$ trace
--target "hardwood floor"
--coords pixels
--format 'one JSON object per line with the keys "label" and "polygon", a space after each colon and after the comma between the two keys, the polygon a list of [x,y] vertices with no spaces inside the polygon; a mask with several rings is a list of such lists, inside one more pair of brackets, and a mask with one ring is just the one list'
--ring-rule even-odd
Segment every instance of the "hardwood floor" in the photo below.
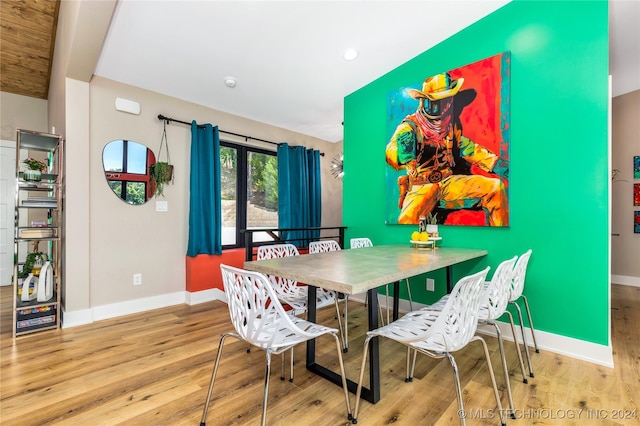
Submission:
{"label": "hardwood floor", "polygon": [[[198,425],[221,333],[231,328],[226,305],[220,301],[192,306],[181,305],[99,322],[89,325],[20,337],[14,341],[11,336],[11,289],[3,286],[0,290],[1,316],[0,423],[6,425]],[[532,355],[536,377],[523,384],[513,343],[506,342],[512,390],[518,419],[506,421],[511,425],[637,425],[640,395],[640,288],[614,285],[612,289],[612,334],[615,368],[611,369],[544,351]],[[382,400],[374,406],[363,400],[358,420],[360,425],[455,425],[459,423],[452,371],[448,362],[419,357],[413,383],[404,383],[405,359],[403,346],[384,339],[381,343]],[[308,372],[304,366],[304,346],[296,348],[294,383],[280,380],[280,357],[274,357],[271,377],[267,420],[270,425],[347,425],[344,399],[340,388]],[[257,350],[246,353],[247,344],[228,338],[226,344],[208,416],[208,426],[259,424],[264,376],[264,352]],[[490,384],[480,344],[476,342],[456,354],[468,417],[468,425],[499,425]],[[365,310],[358,302],[350,304],[350,350],[345,356],[348,375],[354,379],[358,376],[365,323]],[[508,405],[496,338],[487,338],[504,408]],[[319,360],[337,369],[334,342],[321,339],[318,344]],[[329,325],[336,324],[330,308],[319,314],[320,321]]]}

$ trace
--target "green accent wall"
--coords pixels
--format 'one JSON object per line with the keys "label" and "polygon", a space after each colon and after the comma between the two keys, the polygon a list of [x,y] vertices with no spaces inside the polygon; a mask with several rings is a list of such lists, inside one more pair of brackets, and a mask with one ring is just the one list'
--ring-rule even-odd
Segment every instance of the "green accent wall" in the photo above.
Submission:
{"label": "green accent wall", "polygon": [[[503,260],[533,249],[525,287],[537,330],[604,345],[609,343],[609,264],[608,43],[608,5],[606,1],[514,1],[346,97],[344,119],[343,224],[348,227],[346,238],[369,236],[375,244],[408,243],[414,225],[384,225],[385,150],[386,98],[388,92],[433,75],[506,51],[511,51],[510,227],[505,228],[440,226],[443,246],[486,248],[489,252],[487,258],[454,267],[455,279],[489,265],[494,269]],[[424,276],[413,278],[413,298],[427,304],[443,294],[445,282],[444,271],[432,275],[436,280],[436,292],[426,292]]]}

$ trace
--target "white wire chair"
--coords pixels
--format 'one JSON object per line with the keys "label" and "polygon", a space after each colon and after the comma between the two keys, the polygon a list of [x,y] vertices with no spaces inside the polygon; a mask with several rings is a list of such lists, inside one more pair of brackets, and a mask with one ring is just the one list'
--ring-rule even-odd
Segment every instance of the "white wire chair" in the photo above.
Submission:
{"label": "white wire chair", "polygon": [[225,340],[229,335],[266,351],[266,370],[263,399],[262,425],[266,425],[266,416],[271,359],[271,355],[283,353],[298,344],[325,335],[331,335],[335,340],[347,410],[347,417],[351,420],[351,411],[340,342],[337,330],[316,324],[286,313],[269,281],[266,276],[260,273],[248,271],[222,264],[221,268],[224,287],[228,300],[230,319],[236,331],[222,334],[217,354],[200,425],[205,426],[208,410]]}
{"label": "white wire chair", "polygon": [[[483,325],[493,325],[496,331],[504,374],[508,398],[511,411],[511,417],[515,419],[515,408],[513,402],[512,394],[501,329],[497,323],[497,319],[506,314],[509,319],[512,332],[514,336],[514,340],[524,383],[528,382],[526,377],[521,353],[518,341],[515,332],[515,327],[511,313],[507,310],[514,267],[517,257],[517,255],[512,258],[504,261],[499,264],[494,273],[491,280],[483,283],[486,294],[480,306],[478,322]],[[437,311],[442,309],[451,295],[445,295],[436,303],[422,309],[425,310]]]}
{"label": "white wire chair", "polygon": [[517,256],[504,261],[499,264],[494,273],[491,281],[483,283],[487,293],[487,302],[481,306],[479,314],[479,324],[493,325],[496,330],[504,373],[508,397],[511,410],[511,417],[515,419],[515,408],[513,402],[508,370],[501,330],[497,322],[498,318],[505,314],[508,316],[521,369],[524,383],[527,383],[520,347],[515,332],[515,327],[512,315],[507,309],[514,267]]}
{"label": "white wire chair", "polygon": [[[307,308],[307,300],[308,287],[298,285],[298,281],[285,278],[267,275],[280,301],[290,306],[298,313],[306,312]],[[284,244],[278,244],[259,246],[257,252],[257,260],[261,260],[300,255],[296,245],[286,243]],[[316,292],[317,299],[315,307],[320,308],[334,304],[336,297],[336,293],[330,290],[318,288]]]}
{"label": "white wire chair", "polygon": [[333,251],[338,251],[342,249],[339,244],[339,243],[334,240],[329,239],[325,240],[314,241],[310,242],[308,248],[310,254],[314,254]]}
{"label": "white wire chair", "polygon": [[[353,249],[371,247],[373,247],[373,243],[369,238],[363,237],[353,238],[350,241],[350,248]],[[385,297],[387,325],[390,321],[389,288],[388,283],[385,287]],[[409,302],[409,310],[413,312],[412,298],[409,279],[405,279],[405,280]],[[384,326],[384,320],[382,314],[381,307],[380,310],[380,316]]]}
{"label": "white wire chair", "polygon": [[[409,312],[399,319],[383,327],[368,332],[364,344],[363,356],[356,396],[356,402],[353,414],[353,423],[357,423],[357,418],[369,343],[373,337],[386,337],[407,346],[406,381],[412,381],[413,367],[410,372],[409,352],[413,350],[437,359],[447,358],[451,364],[453,369],[460,413],[465,411],[457,366],[452,353],[461,349],[474,340],[478,340],[482,343],[501,422],[505,425],[499,394],[487,345],[482,337],[475,335],[478,322],[480,305],[484,297],[483,282],[490,267],[488,267],[482,271],[459,280],[448,299],[441,310],[421,310]],[[466,424],[465,416],[461,415],[460,420],[463,426]]]}
{"label": "white wire chair", "polygon": [[[539,354],[539,350],[536,339],[534,327],[527,299],[523,293],[528,263],[532,253],[531,248],[519,257],[515,265],[513,275],[513,280],[511,284],[511,289],[509,303],[515,305],[520,324],[520,328],[529,370],[529,376],[534,377],[529,348],[526,341],[522,312],[518,303],[519,299],[523,299],[526,310],[533,340],[535,352]],[[516,338],[514,334],[514,339]]]}
{"label": "white wire chair", "polygon": [[360,237],[358,238],[351,238],[350,241],[350,248],[353,249],[370,247],[374,247],[372,241],[368,238],[364,237]]}

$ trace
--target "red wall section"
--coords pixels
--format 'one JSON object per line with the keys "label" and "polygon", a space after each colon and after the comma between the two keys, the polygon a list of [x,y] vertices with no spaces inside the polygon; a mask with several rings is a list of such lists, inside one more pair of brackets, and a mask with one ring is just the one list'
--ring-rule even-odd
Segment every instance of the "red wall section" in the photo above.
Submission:
{"label": "red wall section", "polygon": [[[195,257],[186,256],[186,292],[196,292],[215,288],[224,291],[220,269],[220,264],[224,264],[240,268],[243,267],[245,260],[245,248],[224,250],[222,255],[199,255]],[[299,249],[300,254],[305,254],[309,252],[306,248]],[[255,248],[253,258],[255,259]]]}
{"label": "red wall section", "polygon": [[195,257],[186,257],[186,292],[194,292],[216,288],[223,291],[223,286],[220,269],[220,263],[242,268],[245,260],[245,248],[238,249],[224,250],[222,255],[199,255]]}

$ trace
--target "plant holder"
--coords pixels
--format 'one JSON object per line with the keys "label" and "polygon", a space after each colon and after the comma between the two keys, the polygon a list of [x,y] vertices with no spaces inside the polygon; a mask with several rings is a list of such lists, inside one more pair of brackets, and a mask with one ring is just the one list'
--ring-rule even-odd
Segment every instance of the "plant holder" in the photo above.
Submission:
{"label": "plant holder", "polygon": [[41,175],[41,171],[39,170],[25,170],[23,173],[23,180],[27,181],[40,182],[42,178]]}
{"label": "plant holder", "polygon": [[158,153],[158,160],[160,160],[164,146],[166,150],[166,161],[157,161],[155,164],[150,167],[151,175],[156,185],[155,194],[156,195],[164,196],[164,186],[167,184],[172,184],[174,181],[174,176],[173,171],[174,167],[171,163],[166,132],[167,121],[164,121],[163,126],[163,133],[161,139],[160,147]]}

